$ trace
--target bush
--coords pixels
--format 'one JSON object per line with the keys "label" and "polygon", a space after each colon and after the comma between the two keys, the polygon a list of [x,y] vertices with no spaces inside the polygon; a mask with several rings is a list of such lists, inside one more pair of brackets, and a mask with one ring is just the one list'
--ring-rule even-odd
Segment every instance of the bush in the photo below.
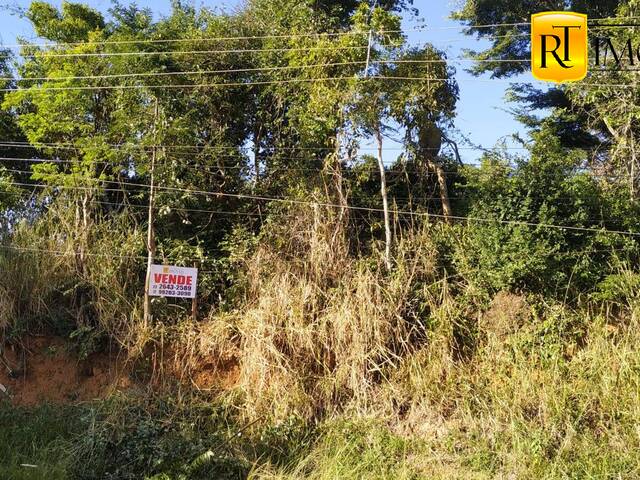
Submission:
{"label": "bush", "polygon": [[[605,184],[580,169],[583,161],[580,153],[566,153],[555,136],[539,133],[529,160],[514,159],[512,163],[498,155],[486,155],[480,168],[466,169],[467,215],[472,218],[459,243],[455,256],[455,265],[470,283],[491,293],[503,290],[540,292],[558,298],[564,297],[569,289],[572,294],[588,291],[603,278],[616,249],[638,250],[636,242],[623,235],[598,233],[597,229],[626,230],[634,225],[637,206],[630,202],[622,203],[618,192],[611,192]],[[571,228],[553,228],[548,225],[567,226]]]}

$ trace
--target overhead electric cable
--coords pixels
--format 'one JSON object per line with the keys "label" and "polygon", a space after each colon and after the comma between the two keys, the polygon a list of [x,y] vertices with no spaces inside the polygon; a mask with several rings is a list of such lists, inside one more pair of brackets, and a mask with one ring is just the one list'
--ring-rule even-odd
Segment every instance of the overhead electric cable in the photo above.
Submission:
{"label": "overhead electric cable", "polygon": [[[494,219],[483,217],[457,216],[394,209],[388,212],[395,215],[425,217],[461,221],[487,223],[496,223],[506,225],[514,225],[582,232],[615,234],[626,236],[640,237],[640,232],[613,230],[603,228],[581,227],[523,221]],[[322,202],[316,202],[287,198],[239,193],[219,192],[175,187],[157,186],[158,190],[188,193],[198,195],[255,200],[270,202],[278,202],[299,205],[316,206],[320,207],[384,213],[383,209],[378,208],[353,206]],[[149,185],[126,182],[99,180],[104,183],[149,188]],[[55,185],[48,188],[93,190],[96,188],[79,186]],[[8,183],[8,185],[24,185],[34,187],[30,184]]]}

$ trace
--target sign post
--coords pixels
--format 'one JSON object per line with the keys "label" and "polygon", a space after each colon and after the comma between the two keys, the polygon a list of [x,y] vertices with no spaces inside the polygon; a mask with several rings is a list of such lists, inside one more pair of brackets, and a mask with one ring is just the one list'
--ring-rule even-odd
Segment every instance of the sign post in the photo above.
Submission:
{"label": "sign post", "polygon": [[143,313],[145,325],[150,325],[151,321],[151,295],[150,291],[151,275],[151,269],[154,259],[156,251],[155,231],[154,229],[155,215],[154,211],[155,207],[155,168],[157,153],[157,142],[159,107],[157,97],[155,103],[154,115],[153,138],[154,144],[152,150],[150,174],[150,183],[147,232],[147,267],[145,283],[144,302],[144,308]]}
{"label": "sign post", "polygon": [[[194,322],[197,322],[198,304],[197,294],[192,299],[192,318]],[[194,268],[197,272],[199,266],[199,262],[195,261],[197,262],[194,262]]]}

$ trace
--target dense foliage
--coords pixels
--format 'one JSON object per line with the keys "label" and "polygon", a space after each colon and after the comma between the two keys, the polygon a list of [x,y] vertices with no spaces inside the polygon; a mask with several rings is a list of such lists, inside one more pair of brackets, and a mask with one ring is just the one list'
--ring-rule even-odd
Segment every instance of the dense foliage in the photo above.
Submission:
{"label": "dense foliage", "polygon": [[[410,0],[358,1],[249,0],[233,14],[175,1],[170,15],[157,20],[151,11],[115,2],[107,16],[81,3],[63,2],[60,8],[36,0],[23,12],[42,42],[23,42],[19,50],[1,52],[0,127],[0,344],[20,349],[26,336],[38,334],[64,336],[82,363],[105,351],[118,352],[136,385],[128,395],[70,410],[71,423],[60,427],[63,410],[16,411],[0,404],[0,416],[19,434],[21,452],[0,443],[8,474],[21,479],[27,454],[52,468],[42,478],[452,478],[632,478],[637,475],[638,356],[637,335],[640,218],[635,144],[639,114],[636,88],[625,89],[612,101],[606,81],[632,84],[635,72],[596,72],[582,84],[539,91],[526,84],[514,85],[509,96],[517,117],[530,130],[520,154],[501,147],[479,152],[476,164],[462,164],[455,139],[456,111],[460,90],[446,54],[431,44],[412,46],[402,31],[402,18],[421,6]],[[508,77],[522,72],[528,52],[527,22],[532,10],[573,8],[597,17],[634,15],[636,2],[470,1],[453,14],[472,34],[491,41],[486,51],[471,53],[479,61],[474,73]],[[147,258],[158,263],[200,267],[196,318],[186,302],[154,297],[147,318],[144,294]],[[217,380],[201,389],[196,380],[203,372]],[[49,442],[50,430],[60,429],[60,443]]]}

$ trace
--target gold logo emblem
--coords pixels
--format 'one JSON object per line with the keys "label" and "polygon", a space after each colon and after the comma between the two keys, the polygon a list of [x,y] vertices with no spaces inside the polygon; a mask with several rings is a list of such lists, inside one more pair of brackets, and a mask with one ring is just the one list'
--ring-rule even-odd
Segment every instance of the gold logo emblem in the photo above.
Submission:
{"label": "gold logo emblem", "polygon": [[588,48],[587,15],[569,12],[545,12],[532,15],[531,29],[532,41],[532,72],[534,77],[539,80],[559,83],[582,80],[586,76],[588,68]]}

